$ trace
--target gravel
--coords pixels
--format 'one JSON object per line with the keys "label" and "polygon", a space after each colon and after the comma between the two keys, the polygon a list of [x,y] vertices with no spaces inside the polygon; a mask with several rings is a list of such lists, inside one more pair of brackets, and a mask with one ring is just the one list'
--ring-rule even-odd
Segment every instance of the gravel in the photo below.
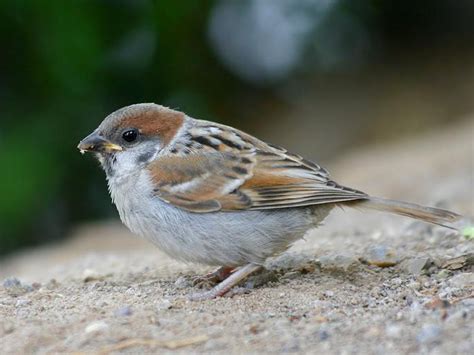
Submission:
{"label": "gravel", "polygon": [[387,246],[383,245],[376,245],[370,247],[367,252],[367,255],[364,257],[366,262],[370,265],[374,265],[380,267],[388,267],[396,265],[400,261],[396,250]]}

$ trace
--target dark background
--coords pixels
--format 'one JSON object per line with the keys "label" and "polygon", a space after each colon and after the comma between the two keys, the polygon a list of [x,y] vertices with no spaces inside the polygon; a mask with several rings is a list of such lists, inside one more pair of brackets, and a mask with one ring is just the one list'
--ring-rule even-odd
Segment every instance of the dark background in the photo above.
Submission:
{"label": "dark background", "polygon": [[107,192],[104,176],[91,156],[81,157],[76,148],[78,141],[95,128],[107,114],[125,105],[141,102],[154,102],[185,111],[191,116],[229,124],[300,153],[325,165],[345,152],[366,144],[382,150],[385,143],[461,120],[474,111],[474,1],[352,1],[348,0],[170,1],[123,0],[69,1],[3,0],[0,4],[0,254],[65,236],[70,227],[81,222],[116,215]]}

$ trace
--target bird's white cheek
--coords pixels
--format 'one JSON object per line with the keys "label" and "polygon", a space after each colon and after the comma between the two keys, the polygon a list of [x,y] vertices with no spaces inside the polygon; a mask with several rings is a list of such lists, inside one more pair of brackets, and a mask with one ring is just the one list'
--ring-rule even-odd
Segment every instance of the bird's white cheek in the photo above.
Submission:
{"label": "bird's white cheek", "polygon": [[127,175],[136,171],[137,167],[136,159],[134,154],[130,154],[129,152],[121,152],[123,153],[116,154],[116,160],[114,166],[114,171],[116,175]]}

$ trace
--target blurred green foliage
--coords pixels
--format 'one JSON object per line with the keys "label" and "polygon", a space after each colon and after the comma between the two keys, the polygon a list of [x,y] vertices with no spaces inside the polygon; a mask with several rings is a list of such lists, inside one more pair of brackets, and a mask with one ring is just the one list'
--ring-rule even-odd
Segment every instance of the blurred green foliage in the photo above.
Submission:
{"label": "blurred green foliage", "polygon": [[[192,113],[196,117],[219,121],[226,117],[227,122],[233,123],[251,109],[254,102],[259,101],[273,106],[280,103],[281,81],[263,85],[242,80],[219,60],[209,43],[208,26],[210,14],[219,1],[74,0],[68,1],[3,0],[0,4],[0,42],[2,46],[0,60],[0,161],[2,169],[0,176],[0,254],[19,247],[63,236],[69,226],[79,221],[112,215],[115,210],[110,206],[103,176],[92,159],[83,159],[76,150],[77,142],[92,130],[110,112],[125,105],[140,102],[156,102]],[[433,9],[433,2],[422,2],[418,5],[403,1],[396,5],[377,1],[352,2],[340,0],[323,22],[318,43],[323,42],[336,20],[346,26],[339,36],[340,48],[345,48],[353,36],[347,26],[349,15],[361,22],[357,26],[377,36],[377,44],[398,43],[414,36],[411,31],[422,30],[416,34],[423,41],[434,33],[444,33],[418,22],[418,12],[431,19],[428,23],[452,24],[452,17],[438,13],[448,8],[456,16],[464,11],[458,1],[443,5],[438,1],[433,11],[425,11],[425,5]],[[396,22],[408,18],[414,16],[407,27]],[[309,62],[302,58],[303,74],[308,72]],[[465,18],[454,30],[464,31]],[[311,43],[317,53],[327,50]],[[381,45],[375,56],[383,54]],[[295,79],[290,76],[283,79],[289,82]],[[241,1],[245,5],[252,1]]]}
{"label": "blurred green foliage", "polygon": [[215,78],[221,70],[216,68],[202,34],[211,2],[81,1],[26,1],[3,1],[0,7],[0,39],[3,46],[1,61],[1,105],[0,160],[3,170],[0,186],[0,253],[28,243],[60,236],[71,221],[107,214],[111,209],[103,202],[109,200],[105,190],[97,187],[104,184],[103,177],[90,171],[97,170],[95,162],[81,158],[75,147],[78,141],[98,124],[107,113],[121,106],[135,102],[154,101],[175,105],[208,115],[212,112],[206,100],[219,90]]}

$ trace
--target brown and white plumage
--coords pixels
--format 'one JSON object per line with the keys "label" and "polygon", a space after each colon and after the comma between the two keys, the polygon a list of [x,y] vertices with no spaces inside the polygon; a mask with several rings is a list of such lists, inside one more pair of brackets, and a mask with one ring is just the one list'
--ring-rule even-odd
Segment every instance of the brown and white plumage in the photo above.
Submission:
{"label": "brown and white plumage", "polygon": [[269,145],[249,135],[229,127],[208,122],[195,120],[192,127],[169,147],[169,153],[158,158],[150,164],[149,169],[157,185],[156,194],[164,200],[189,211],[201,213],[206,212],[251,209],[255,210],[297,207],[362,199],[368,198],[366,194],[339,185],[330,179],[328,172],[316,164],[306,160],[281,148]]}
{"label": "brown and white plumage", "polygon": [[458,219],[457,215],[446,211],[372,197],[360,191],[340,185],[331,179],[327,170],[318,165],[284,149],[264,142],[231,127],[200,120],[194,120],[193,125],[170,145],[168,154],[157,159],[148,167],[157,185],[156,194],[167,202],[189,211],[199,213],[250,209],[256,210],[299,207],[353,201],[366,201],[358,206],[392,212],[412,217],[424,219],[432,223],[442,224]]}
{"label": "brown and white plumage", "polygon": [[256,270],[266,258],[283,251],[308,231],[318,225],[335,205],[344,205],[395,213],[450,227],[460,216],[453,212],[402,202],[371,197],[360,191],[340,185],[332,180],[324,168],[282,148],[271,145],[231,127],[191,118],[183,113],[153,104],[138,104],[123,108],[109,115],[94,132],[80,143],[79,149],[96,153],[106,172],[111,194],[123,221],[132,231],[149,239],[170,255],[185,260],[231,267],[246,265],[206,297],[220,295],[247,274]]}

